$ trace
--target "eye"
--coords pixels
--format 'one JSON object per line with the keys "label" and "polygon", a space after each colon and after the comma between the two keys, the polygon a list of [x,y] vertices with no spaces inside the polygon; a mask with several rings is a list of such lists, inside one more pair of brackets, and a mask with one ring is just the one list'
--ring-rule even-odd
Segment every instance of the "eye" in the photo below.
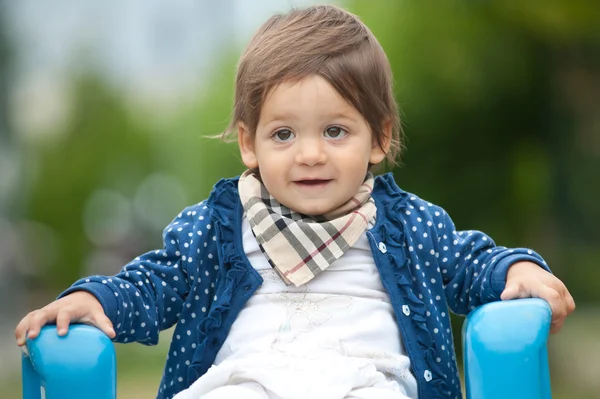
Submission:
{"label": "eye", "polygon": [[286,142],[291,140],[296,137],[295,136],[295,135],[291,130],[287,129],[281,129],[277,131],[271,136],[277,141],[280,142]]}
{"label": "eye", "polygon": [[325,137],[335,139],[340,139],[346,136],[347,132],[342,128],[338,126],[331,126],[325,129],[324,133]]}

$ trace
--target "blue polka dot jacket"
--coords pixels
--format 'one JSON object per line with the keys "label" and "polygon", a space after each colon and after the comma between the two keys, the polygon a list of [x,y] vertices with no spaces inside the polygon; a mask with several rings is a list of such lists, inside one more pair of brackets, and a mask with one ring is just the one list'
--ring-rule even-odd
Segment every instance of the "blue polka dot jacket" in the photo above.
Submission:
{"label": "blue polka dot jacket", "polygon": [[[115,276],[92,276],[78,281],[60,296],[79,290],[88,291],[97,297],[114,326],[117,342],[138,342],[151,345],[158,343],[159,331],[175,326],[174,332],[157,398],[171,398],[205,373],[212,364],[234,321],[248,300],[262,283],[262,279],[247,260],[242,244],[241,222],[243,214],[235,178],[220,180],[214,187],[208,199],[181,212],[165,230],[163,249],[149,252],[131,261]],[[420,399],[461,398],[460,385],[455,357],[448,309],[461,315],[484,303],[500,299],[509,266],[520,260],[532,261],[547,269],[543,259],[530,249],[509,249],[495,245],[491,238],[479,231],[457,231],[448,214],[441,208],[402,190],[397,186],[391,174],[376,177],[373,195],[377,208],[376,224],[367,232],[376,265],[393,307],[406,351],[411,360],[412,370],[417,379]]]}

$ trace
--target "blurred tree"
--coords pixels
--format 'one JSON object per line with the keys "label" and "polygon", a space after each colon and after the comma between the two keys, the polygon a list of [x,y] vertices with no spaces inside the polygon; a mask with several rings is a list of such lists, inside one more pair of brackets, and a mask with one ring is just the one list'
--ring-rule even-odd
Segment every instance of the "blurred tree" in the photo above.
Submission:
{"label": "blurred tree", "polygon": [[208,195],[212,186],[220,179],[235,176],[243,172],[244,167],[240,159],[237,143],[225,143],[219,138],[214,138],[225,130],[229,123],[233,105],[234,78],[237,55],[226,51],[217,65],[221,65],[210,78],[206,79],[207,84],[202,90],[197,102],[184,112],[177,129],[183,133],[175,137],[169,138],[163,145],[168,146],[185,157],[194,161],[193,168],[181,162],[175,174],[184,181],[194,199],[199,201]]}
{"label": "blurred tree", "polygon": [[1,22],[6,18],[4,14],[4,5],[3,1],[0,1],[0,145],[4,142],[8,141],[9,132],[8,123],[8,91],[10,55],[8,41],[6,37],[5,24]]}
{"label": "blurred tree", "polygon": [[[433,2],[383,0],[376,2],[349,1],[350,9],[360,16],[379,39],[390,59],[396,82],[397,99],[404,115],[403,125],[408,138],[403,167],[393,170],[401,186],[443,206],[449,211],[459,229],[481,229],[491,234],[500,245],[531,246],[544,255],[557,275],[566,283],[579,306],[600,302],[598,287],[600,257],[600,209],[597,199],[600,195],[600,22],[600,2],[585,0],[520,1],[516,0],[475,2],[464,0]],[[593,377],[579,387],[569,386],[567,397],[577,397],[576,392],[591,392]],[[555,386],[571,384],[574,376],[562,368]],[[461,321],[454,318],[454,336],[459,349]]]}
{"label": "blurred tree", "polygon": [[[5,22],[7,17],[5,9],[6,5],[4,1],[0,0],[0,254],[3,254],[0,258],[0,313],[6,319],[11,319],[17,311],[13,305],[14,298],[21,299],[23,294],[15,280],[18,266],[15,261],[16,253],[14,246],[16,234],[13,222],[17,219],[19,210],[15,208],[18,167],[18,155],[16,151],[16,143],[11,126],[9,115],[10,76],[13,66],[13,59],[14,53],[9,41]],[[4,326],[0,322],[0,334]],[[2,357],[2,349],[0,345],[0,357]]]}
{"label": "blurred tree", "polygon": [[[127,197],[133,196],[136,188],[155,168],[156,154],[150,140],[150,135],[133,122],[120,99],[92,75],[81,77],[75,86],[73,98],[74,107],[66,128],[51,142],[45,140],[30,147],[25,158],[30,169],[29,175],[34,177],[30,184],[30,191],[27,206],[27,217],[49,227],[54,237],[52,241],[54,248],[49,248],[49,243],[36,242],[35,237],[30,237],[30,255],[39,264],[38,277],[43,279],[45,285],[53,289],[61,289],[81,276],[83,265],[93,246],[85,232],[83,219],[86,204],[94,192],[99,189],[113,190]],[[137,234],[133,234],[123,245],[133,245],[131,256],[138,255],[133,253],[138,247],[134,245]]]}
{"label": "blurred tree", "polygon": [[580,301],[599,298],[592,282],[600,277],[600,271],[595,265],[600,258],[600,252],[595,244],[600,237],[600,211],[596,198],[600,193],[600,134],[599,130],[600,80],[600,3],[580,0],[570,2],[554,0],[546,2],[527,2],[513,1],[491,2],[450,1],[433,3],[407,1],[349,2],[350,9],[359,15],[378,37],[390,60],[396,81],[397,98],[404,115],[404,128],[408,138],[403,167],[393,171],[402,187],[446,207],[460,229],[478,228],[488,232],[502,245],[530,245],[543,253]]}
{"label": "blurred tree", "polygon": [[[232,101],[232,78],[235,63],[231,58],[223,62],[230,67],[220,69],[216,76],[207,80],[206,94],[195,104],[167,123],[157,123],[149,114],[142,118],[149,118],[138,124],[121,98],[92,74],[85,75],[76,82],[72,100],[73,108],[67,126],[50,138],[32,142],[27,151],[28,176],[34,176],[29,184],[26,217],[43,225],[44,240],[34,231],[29,238],[37,243],[29,255],[36,271],[33,281],[53,291],[63,289],[76,279],[91,272],[85,265],[99,248],[86,233],[86,213],[94,218],[106,217],[104,224],[112,223],[109,215],[100,213],[114,213],[118,203],[93,206],[94,193],[118,193],[124,198],[132,201],[135,207],[139,201],[150,202],[145,211],[170,215],[161,217],[150,226],[137,219],[131,235],[123,242],[109,245],[106,253],[116,255],[124,263],[140,253],[161,244],[158,224],[164,226],[185,206],[205,199],[214,183],[220,178],[237,175],[243,170],[237,154],[237,147],[209,137],[221,133],[227,125]],[[114,264],[111,268],[101,267],[106,274],[112,274],[118,270]],[[143,196],[162,199],[153,201]],[[157,219],[155,214],[146,217]]]}
{"label": "blurred tree", "polygon": [[6,26],[3,22],[6,18],[5,3],[0,0],[0,222],[8,212],[9,203],[14,193],[14,190],[9,190],[12,180],[14,180],[13,172],[17,166],[14,163],[15,157],[12,149],[15,144],[12,136],[12,132],[9,125],[9,91],[10,71],[13,52],[10,47],[7,35]]}

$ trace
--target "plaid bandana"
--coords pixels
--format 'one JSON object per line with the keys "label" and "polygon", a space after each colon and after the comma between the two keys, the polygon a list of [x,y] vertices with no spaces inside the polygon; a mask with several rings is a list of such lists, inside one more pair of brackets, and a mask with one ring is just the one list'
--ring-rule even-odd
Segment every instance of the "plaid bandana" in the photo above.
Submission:
{"label": "plaid bandana", "polygon": [[333,211],[322,216],[312,217],[298,213],[284,206],[272,197],[260,180],[250,171],[246,171],[239,179],[238,187],[240,197],[253,233],[262,251],[271,265],[287,285],[293,284],[297,287],[309,281],[343,255],[345,251],[353,245],[366,230],[370,221],[375,217],[376,211],[375,203],[371,196],[374,180],[373,175],[369,173],[365,181],[356,194],[349,201]]}

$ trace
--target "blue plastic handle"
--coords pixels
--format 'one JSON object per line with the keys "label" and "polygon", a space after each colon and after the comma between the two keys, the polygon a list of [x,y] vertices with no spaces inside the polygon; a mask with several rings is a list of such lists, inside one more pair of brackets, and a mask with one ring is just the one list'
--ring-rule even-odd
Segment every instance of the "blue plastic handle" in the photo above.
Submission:
{"label": "blue plastic handle", "polygon": [[544,300],[531,298],[489,303],[474,310],[467,318],[463,326],[463,342],[465,377],[467,399],[551,399],[551,393],[547,349],[547,342],[551,320],[551,311],[549,305]]}
{"label": "blue plastic handle", "polygon": [[23,399],[116,399],[116,358],[113,343],[104,333],[97,328],[85,325],[70,325],[68,335],[59,337],[55,326],[47,326],[43,327],[38,337],[32,340],[27,339],[26,348],[22,355],[22,377]]}

